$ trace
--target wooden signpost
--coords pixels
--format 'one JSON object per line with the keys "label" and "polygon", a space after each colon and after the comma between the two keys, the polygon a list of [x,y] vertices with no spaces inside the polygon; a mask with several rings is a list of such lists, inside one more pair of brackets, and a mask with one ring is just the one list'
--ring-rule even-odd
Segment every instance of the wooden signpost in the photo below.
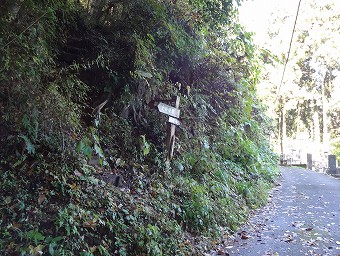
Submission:
{"label": "wooden signpost", "polygon": [[[168,123],[167,140],[166,144],[168,153],[167,154],[167,161],[170,161],[172,158],[174,153],[175,137],[176,126],[180,126],[179,116],[180,116],[179,104],[180,100],[179,96],[175,96],[170,100],[163,100],[157,99],[150,102],[149,105],[150,106],[157,108],[159,112],[166,114],[169,116]],[[165,104],[165,102],[175,104],[175,107]]]}

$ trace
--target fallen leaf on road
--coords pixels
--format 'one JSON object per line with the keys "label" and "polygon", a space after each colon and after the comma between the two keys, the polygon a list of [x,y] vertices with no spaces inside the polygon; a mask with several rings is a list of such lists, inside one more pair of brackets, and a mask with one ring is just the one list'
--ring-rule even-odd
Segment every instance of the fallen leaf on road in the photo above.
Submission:
{"label": "fallen leaf on road", "polygon": [[294,221],[296,222],[292,222],[292,226],[294,227],[298,227],[298,228],[304,225],[304,223],[299,221]]}
{"label": "fallen leaf on road", "polygon": [[316,241],[317,240],[309,240],[311,241],[307,241],[307,245],[312,246],[317,246]]}
{"label": "fallen leaf on road", "polygon": [[243,232],[239,232],[238,234],[240,237],[240,238],[244,240],[249,239],[249,236],[248,236],[246,231],[241,231]]}
{"label": "fallen leaf on road", "polygon": [[285,234],[284,242],[291,242],[295,239],[293,239],[293,235],[289,234]]}
{"label": "fallen leaf on road", "polygon": [[219,250],[218,252],[217,250],[217,255],[229,256],[229,253],[228,253],[223,250]]}

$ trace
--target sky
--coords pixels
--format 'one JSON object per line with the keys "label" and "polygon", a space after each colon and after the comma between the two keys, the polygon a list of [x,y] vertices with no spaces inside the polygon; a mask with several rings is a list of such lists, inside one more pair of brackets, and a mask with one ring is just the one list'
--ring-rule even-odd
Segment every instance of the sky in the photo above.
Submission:
{"label": "sky", "polygon": [[287,37],[289,38],[292,31],[293,26],[296,13],[298,5],[299,0],[245,0],[241,5],[239,9],[240,17],[240,23],[246,27],[250,31],[255,33],[254,39],[257,44],[263,45],[265,42],[268,30],[271,24],[268,20],[269,20],[273,13],[278,12],[285,12],[289,16],[289,20],[288,27],[282,27],[282,30],[286,31]]}
{"label": "sky", "polygon": [[[289,49],[289,44],[291,36],[298,4],[298,0],[244,0],[239,8],[239,21],[245,27],[247,31],[255,33],[253,37],[255,44],[266,49],[269,49],[275,53],[283,52],[287,53]],[[278,12],[280,12],[280,17],[283,12],[289,17],[285,24],[280,25],[280,36],[279,38],[282,43],[277,43],[277,40],[270,40],[268,36],[268,31],[273,28],[273,19],[278,16]],[[259,89],[259,95],[262,91],[266,96],[266,91],[273,85],[269,82],[273,81],[275,84],[279,84],[282,76],[283,68],[282,66],[277,67],[269,66],[267,70],[272,78],[268,81],[263,81],[259,87],[267,88],[267,90]]]}
{"label": "sky", "polygon": [[[280,53],[288,53],[289,45],[291,38],[299,2],[299,0],[244,0],[239,8],[239,19],[241,24],[245,26],[247,31],[254,32],[254,42],[261,47],[268,49],[277,54]],[[273,20],[278,16],[288,16],[286,22],[279,24],[280,36],[279,34],[280,41],[269,39],[268,32],[273,27]],[[299,15],[297,22],[297,30],[301,29],[302,23],[302,16],[308,15],[310,0],[301,0]],[[332,2],[334,5],[332,9],[335,13],[340,11],[340,0],[331,1],[329,0],[318,0],[323,4]],[[281,76],[282,70],[276,70],[277,74],[275,74],[279,83]],[[340,91],[340,74],[338,71],[337,76],[337,84]],[[293,51],[295,46],[293,41],[292,49]],[[333,40],[339,40],[338,38]]]}

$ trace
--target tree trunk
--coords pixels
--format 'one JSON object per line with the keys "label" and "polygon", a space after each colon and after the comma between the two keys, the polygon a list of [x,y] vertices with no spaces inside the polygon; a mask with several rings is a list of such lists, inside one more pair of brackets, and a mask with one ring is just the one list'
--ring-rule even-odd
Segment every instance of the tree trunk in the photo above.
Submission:
{"label": "tree trunk", "polygon": [[313,141],[314,141],[316,145],[320,145],[320,126],[319,115],[317,111],[317,109],[315,109],[313,116]]}
{"label": "tree trunk", "polygon": [[281,110],[280,114],[280,118],[279,125],[280,123],[279,129],[280,147],[281,155],[285,154],[284,153],[284,144],[286,140],[286,121],[285,119],[286,111],[284,107]]}
{"label": "tree trunk", "polygon": [[328,122],[327,117],[328,108],[327,104],[327,100],[325,94],[325,86],[326,80],[322,86],[322,104],[323,128],[322,140],[323,144],[323,148],[324,152],[328,152],[329,142]]}

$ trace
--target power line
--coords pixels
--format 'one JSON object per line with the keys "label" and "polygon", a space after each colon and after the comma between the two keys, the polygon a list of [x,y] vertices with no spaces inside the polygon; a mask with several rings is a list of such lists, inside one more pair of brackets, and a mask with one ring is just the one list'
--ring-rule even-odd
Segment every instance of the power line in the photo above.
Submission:
{"label": "power line", "polygon": [[292,31],[291,38],[289,46],[288,54],[284,65],[284,69],[282,75],[281,81],[278,89],[274,103],[274,107],[276,103],[279,96],[280,92],[283,82],[284,77],[286,70],[287,64],[289,60],[291,49],[293,39],[298,17],[301,3],[302,0],[299,0],[298,6],[294,23],[294,26]]}

